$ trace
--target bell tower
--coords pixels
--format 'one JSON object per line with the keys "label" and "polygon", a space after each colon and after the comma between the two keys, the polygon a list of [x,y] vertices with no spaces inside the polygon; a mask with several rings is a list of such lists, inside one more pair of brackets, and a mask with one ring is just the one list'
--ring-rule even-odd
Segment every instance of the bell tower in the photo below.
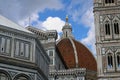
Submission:
{"label": "bell tower", "polygon": [[95,29],[96,45],[97,61],[98,76],[98,80],[120,80],[120,0],[94,0],[94,13]]}

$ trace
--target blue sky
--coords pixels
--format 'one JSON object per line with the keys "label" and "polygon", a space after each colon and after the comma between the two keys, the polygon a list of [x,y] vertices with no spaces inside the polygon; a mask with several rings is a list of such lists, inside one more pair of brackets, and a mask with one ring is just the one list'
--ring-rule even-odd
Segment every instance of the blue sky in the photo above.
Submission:
{"label": "blue sky", "polygon": [[29,25],[29,22],[32,26],[45,30],[49,30],[53,29],[57,30],[60,35],[62,31],[61,29],[65,23],[65,18],[67,14],[69,17],[69,22],[72,26],[73,30],[73,34],[76,40],[80,41],[81,42],[88,47],[93,54],[96,55],[95,48],[95,38],[94,33],[95,35],[94,26],[93,8],[93,0],[0,0],[0,14],[8,18],[16,23],[21,25],[25,27]]}

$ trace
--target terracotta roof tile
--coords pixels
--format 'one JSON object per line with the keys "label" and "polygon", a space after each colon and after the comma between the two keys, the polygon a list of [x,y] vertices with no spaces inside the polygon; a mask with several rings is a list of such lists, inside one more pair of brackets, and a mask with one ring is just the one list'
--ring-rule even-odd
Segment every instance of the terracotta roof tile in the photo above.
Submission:
{"label": "terracotta roof tile", "polygon": [[[90,51],[81,43],[73,39],[73,41],[76,47],[78,55],[77,53],[78,57],[79,65],[80,68],[85,68],[89,70],[97,71],[97,66],[96,61],[94,57]],[[75,60],[74,50],[72,44],[68,38],[64,38],[66,39],[62,39],[57,45],[58,49],[59,49],[60,53],[62,56],[68,68],[75,68],[76,65]]]}

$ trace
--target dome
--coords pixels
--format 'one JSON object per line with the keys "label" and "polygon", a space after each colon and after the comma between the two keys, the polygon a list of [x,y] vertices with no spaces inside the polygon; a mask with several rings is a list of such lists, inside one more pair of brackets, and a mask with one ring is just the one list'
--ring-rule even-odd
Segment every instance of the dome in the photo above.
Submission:
{"label": "dome", "polygon": [[88,48],[86,48],[83,44],[79,42],[74,39],[70,38],[63,38],[65,39],[62,39],[57,43],[57,47],[64,61],[68,68],[68,69],[73,68],[77,68],[75,67],[82,68],[86,68],[88,70],[97,71],[97,66],[96,61],[94,57],[90,51],[89,52]]}

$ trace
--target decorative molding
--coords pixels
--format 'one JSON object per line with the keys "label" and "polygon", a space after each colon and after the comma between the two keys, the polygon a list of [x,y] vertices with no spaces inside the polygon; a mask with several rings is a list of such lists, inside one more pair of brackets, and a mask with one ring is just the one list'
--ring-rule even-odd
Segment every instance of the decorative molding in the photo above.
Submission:
{"label": "decorative molding", "polygon": [[11,77],[15,77],[16,73],[17,74],[19,73],[15,71],[7,71],[10,73]]}
{"label": "decorative molding", "polygon": [[31,78],[33,80],[35,79],[35,74],[33,73],[29,73],[31,74],[28,74]]}
{"label": "decorative molding", "polygon": [[29,36],[23,35],[18,33],[14,33],[9,31],[4,30],[0,30],[0,34],[5,36],[14,37],[22,39],[31,40],[33,41],[35,39]]}
{"label": "decorative molding", "polygon": [[52,76],[56,76],[54,75],[61,76],[72,75],[70,76],[77,75],[75,76],[85,75],[86,73],[86,69],[84,68],[77,68],[79,69],[75,68],[74,69],[62,70],[57,70],[59,71],[54,70],[50,70],[50,71],[49,75]]}

